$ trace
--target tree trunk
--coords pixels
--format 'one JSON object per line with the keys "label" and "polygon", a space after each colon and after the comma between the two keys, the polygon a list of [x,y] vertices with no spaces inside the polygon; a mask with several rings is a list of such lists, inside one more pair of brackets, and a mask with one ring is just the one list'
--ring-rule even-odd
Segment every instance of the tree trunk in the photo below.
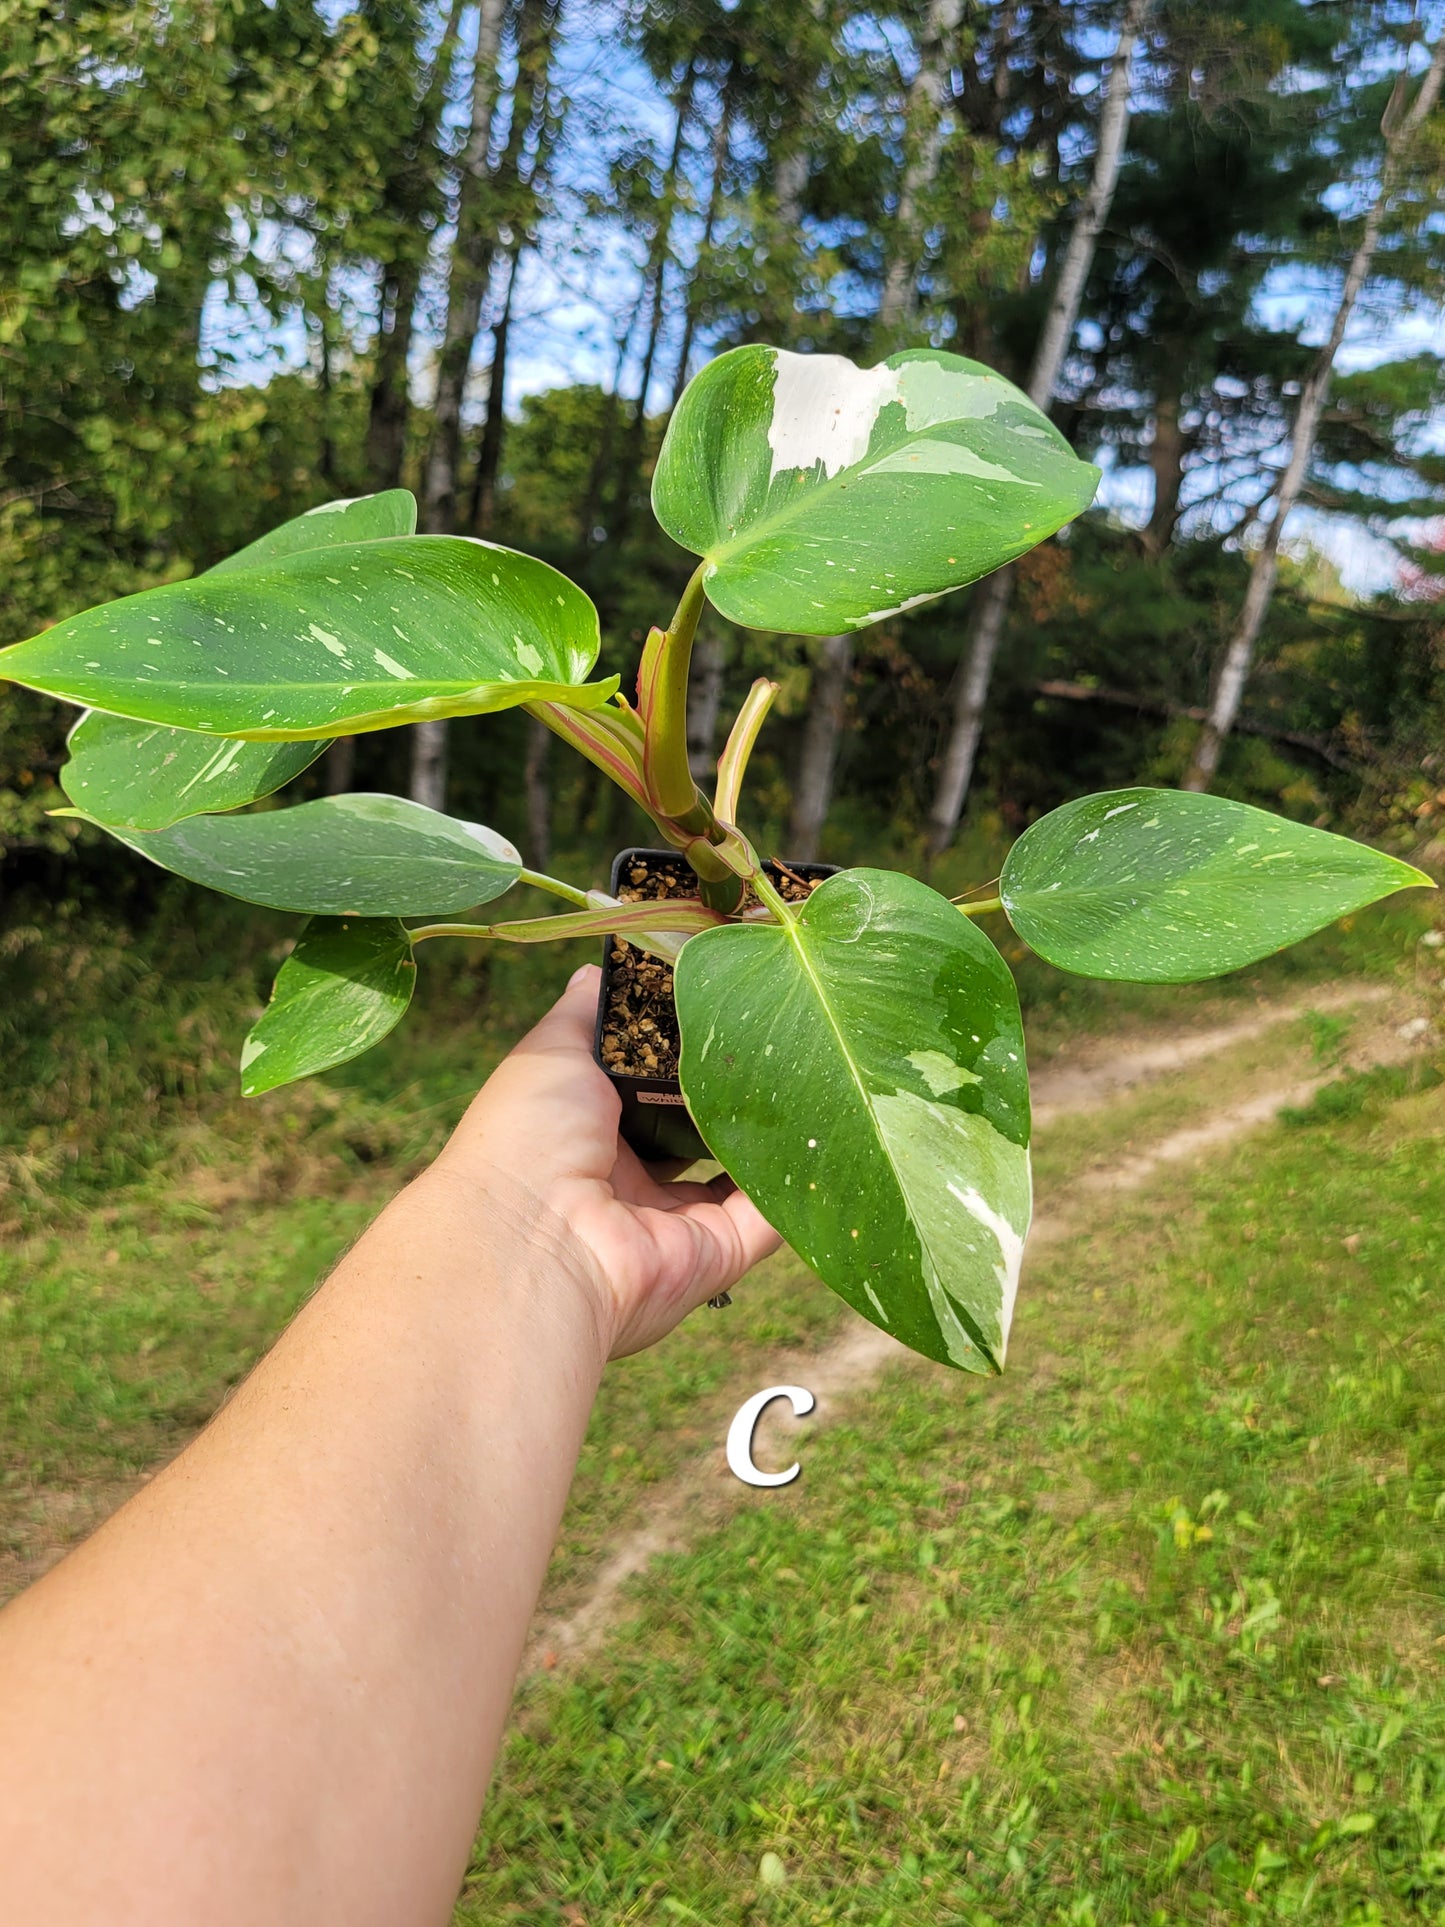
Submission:
{"label": "tree trunk", "polygon": [[810,861],[816,858],[830,802],[853,662],[853,638],[849,635],[836,635],[822,639],[812,677],[809,706],[788,834],[787,856],[791,860]]}
{"label": "tree trunk", "polygon": [[1145,537],[1148,548],[1158,555],[1170,546],[1178,518],[1186,440],[1180,427],[1181,397],[1177,388],[1160,394],[1155,399],[1153,436],[1149,451],[1149,461],[1154,481],[1154,497]]}
{"label": "tree trunk", "polygon": [[646,435],[647,400],[664,322],[667,272],[677,184],[688,127],[692,116],[697,76],[695,63],[690,64],[676,99],[673,144],[662,184],[662,200],[650,245],[644,283],[651,295],[649,318],[639,382],[639,389],[619,463],[618,479],[613,498],[612,539],[620,543],[626,536],[631,518],[633,488],[641,469]]}
{"label": "tree trunk", "polygon": [[551,794],[549,778],[549,765],[552,736],[546,725],[534,718],[529,718],[524,780],[529,868],[545,873],[551,862]]}
{"label": "tree trunk", "polygon": [[336,486],[336,452],[334,432],[334,345],[332,335],[332,311],[330,297],[330,273],[328,267],[321,276],[319,315],[318,411],[320,432],[318,471],[320,479],[333,491]]}
{"label": "tree trunk", "polygon": [[366,449],[368,472],[377,489],[396,487],[401,483],[409,412],[409,359],[426,243],[419,226],[421,212],[432,191],[437,160],[435,142],[465,1],[451,0],[443,32],[417,108],[410,150],[397,174],[385,184],[383,206],[401,244],[382,267],[379,291],[378,335],[369,405]]}
{"label": "tree trunk", "polygon": [[[1107,96],[1102,109],[1092,178],[1068,242],[1035,354],[1028,385],[1030,398],[1046,413],[1078,316],[1084,285],[1117,182],[1128,127],[1130,74],[1133,54],[1152,0],[1127,0],[1118,41],[1111,63]],[[930,818],[928,846],[937,855],[952,842],[972,778],[992,671],[1006,622],[1013,581],[1012,569],[996,572],[976,595],[967,649],[955,681],[953,720]]]}
{"label": "tree trunk", "polygon": [[409,789],[411,800],[437,811],[445,810],[448,754],[447,721],[442,719],[417,723],[411,727],[411,759]]}
{"label": "tree trunk", "polygon": [[[536,115],[545,102],[553,39],[559,19],[558,0],[521,0],[516,29],[516,72],[506,146],[494,172],[489,167],[490,142],[498,89],[497,62],[507,0],[481,0],[471,129],[463,159],[455,244],[449,281],[446,325],[438,372],[437,394],[424,485],[421,525],[427,532],[447,532],[455,527],[464,394],[500,235],[497,196],[519,185],[523,152]],[[412,796],[422,802],[445,789],[446,723],[419,725],[414,735]]]}
{"label": "tree trunk", "polygon": [[607,481],[611,471],[620,411],[620,387],[633,334],[642,303],[641,295],[625,329],[616,339],[617,350],[611,383],[605,394],[596,447],[579,516],[582,549],[586,554],[606,537],[603,519]]}
{"label": "tree trunk", "polygon": [[780,228],[792,230],[800,226],[803,216],[803,207],[810,171],[808,153],[800,149],[781,157],[776,164],[773,187],[777,223]]}
{"label": "tree trunk", "polygon": [[986,579],[976,592],[968,636],[968,645],[956,686],[951,727],[944,755],[930,826],[929,849],[937,855],[952,841],[974,773],[993,668],[1002,639],[1012,594],[1014,576],[1012,566],[1005,566]]}
{"label": "tree trunk", "polygon": [[1304,481],[1330,385],[1334,362],[1373,262],[1387,205],[1408,143],[1438,99],[1445,72],[1445,36],[1441,37],[1408,112],[1400,113],[1409,79],[1403,72],[1396,82],[1382,124],[1386,144],[1378,191],[1370,207],[1358,245],[1348,267],[1330,333],[1301,392],[1286,468],[1278,489],[1275,511],[1255,554],[1245,598],[1219,670],[1208,713],[1181,787],[1198,793],[1209,789],[1226,739],[1234,726],[1252,665],[1255,649],[1278,573],[1278,554],[1286,520],[1297,500]]}
{"label": "tree trunk", "polygon": [[951,47],[962,18],[962,0],[930,0],[924,33],[920,41],[918,70],[908,90],[905,112],[905,160],[894,221],[895,231],[887,265],[878,318],[879,327],[886,333],[897,330],[913,311],[916,297],[916,221],[919,200],[934,183],[942,141],[942,121],[949,76]]}
{"label": "tree trunk", "polygon": [[486,413],[473,483],[470,521],[475,534],[489,536],[494,524],[496,489],[505,434],[505,392],[509,335],[519,267],[520,248],[511,252],[506,295],[502,311],[493,331],[493,348]]}
{"label": "tree trunk", "polygon": [[689,767],[695,781],[700,785],[710,786],[716,774],[717,736],[722,697],[725,662],[725,647],[721,637],[710,624],[694,645],[687,701],[687,740]]}
{"label": "tree trunk", "polygon": [[350,793],[354,786],[356,754],[356,737],[350,735],[334,739],[325,753],[323,761],[323,787],[325,795],[332,796]]}
{"label": "tree trunk", "polygon": [[446,317],[438,364],[432,431],[423,483],[422,526],[427,532],[449,532],[454,525],[465,385],[491,272],[494,245],[482,217],[492,129],[498,93],[498,61],[507,0],[481,0],[474,65],[469,133],[460,163],[456,237],[450,266]]}
{"label": "tree trunk", "polygon": [[368,473],[375,489],[388,489],[401,485],[409,411],[408,363],[413,333],[414,311],[420,287],[420,263],[408,258],[384,272],[374,375],[370,394],[366,449]]}
{"label": "tree trunk", "polygon": [[1071,233],[1035,355],[1027,392],[1038,407],[1047,410],[1078,318],[1084,288],[1097,243],[1113,199],[1124,152],[1130,112],[1129,96],[1132,58],[1153,0],[1127,0],[1116,50],[1111,63],[1107,95],[1100,118],[1098,140],[1090,186]]}
{"label": "tree trunk", "polygon": [[688,287],[685,304],[683,332],[671,388],[670,412],[674,409],[686,384],[698,317],[698,277],[711,249],[722,202],[723,189],[730,146],[733,108],[733,76],[731,66],[720,91],[718,120],[712,144],[710,184],[697,260]]}

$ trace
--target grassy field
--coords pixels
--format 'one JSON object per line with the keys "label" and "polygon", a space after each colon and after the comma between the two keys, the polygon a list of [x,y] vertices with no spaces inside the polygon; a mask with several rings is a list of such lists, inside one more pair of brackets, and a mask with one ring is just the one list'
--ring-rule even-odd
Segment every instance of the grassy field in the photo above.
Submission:
{"label": "grassy field", "polygon": [[923,1367],[895,1370],[845,1424],[804,1439],[802,1479],[782,1491],[752,1495],[632,1590],[625,1619],[597,1660],[565,1679],[540,1673],[526,1688],[458,1920],[605,1925],[632,1921],[946,1923],[1380,1922],[1445,1919],[1445,1603],[1440,1594],[1445,1496],[1444,1315],[1436,1289],[1445,1257],[1445,1094],[1405,1093],[1399,1072],[1328,1099],[1204,1167],[1099,1210],[1033,1265],[1006,1379],[982,1384]]}
{"label": "grassy field", "polygon": [[[458,1919],[595,1927],[632,1920],[1085,1923],[1445,1920],[1445,1758],[1434,1589],[1445,1445],[1433,1287],[1445,1224],[1441,1097],[1404,1071],[1336,1082],[1298,1119],[1204,1166],[1164,1170],[1134,1195],[1089,1190],[1089,1174],[1246,1090],[1329,1072],[1363,1019],[1309,1011],[1341,979],[1371,976],[1419,998],[1445,966],[1418,942],[1432,908],[1417,897],[1221,985],[1166,992],[1081,985],[1015,955],[1037,1062],[1127,1026],[1208,1025],[1287,996],[1306,1013],[1236,1052],[1052,1128],[1039,1143],[1040,1198],[1074,1233],[1039,1245],[1026,1285],[1009,1376],[997,1385],[907,1368],[856,1401],[849,1422],[809,1437],[797,1486],[702,1507],[692,1549],[653,1570],[598,1655],[529,1682]],[[96,927],[9,937],[0,980],[0,1594],[20,1583],[189,1437],[388,1194],[432,1153],[479,1078],[585,952],[450,960],[423,982],[417,1019],[380,1051],[328,1079],[247,1104],[234,1095],[234,1051],[288,926],[210,924],[179,894],[172,914],[133,946]],[[838,1303],[784,1255],[718,1315],[607,1375],[549,1583],[548,1611],[564,1612],[671,1475],[717,1448],[735,1403],[842,1328]]]}

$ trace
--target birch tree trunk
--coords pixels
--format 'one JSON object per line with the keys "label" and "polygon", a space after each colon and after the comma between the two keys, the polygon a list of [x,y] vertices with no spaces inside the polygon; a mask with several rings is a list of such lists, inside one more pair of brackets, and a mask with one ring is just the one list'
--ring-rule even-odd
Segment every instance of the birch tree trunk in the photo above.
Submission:
{"label": "birch tree trunk", "polygon": [[831,798],[839,743],[853,663],[853,639],[849,634],[824,637],[819,646],[811,683],[810,702],[794,794],[786,856],[791,860],[810,861],[816,858]]}
{"label": "birch tree trunk", "polygon": [[413,725],[411,731],[411,756],[409,790],[411,800],[437,811],[445,810],[447,770],[447,721],[431,720]]}
{"label": "birch tree trunk", "polygon": [[1297,500],[1305,478],[1332,377],[1334,363],[1378,246],[1384,217],[1410,140],[1437,103],[1445,70],[1445,39],[1442,35],[1408,112],[1402,110],[1409,77],[1403,72],[1397,80],[1382,122],[1385,144],[1378,191],[1368,211],[1360,241],[1349,264],[1329,335],[1301,392],[1286,467],[1277,492],[1274,514],[1256,551],[1243,604],[1219,670],[1208,713],[1181,787],[1188,791],[1206,791],[1216,772],[1223,746],[1236,720],[1253,661],[1255,649],[1277,578],[1279,548],[1286,520]]}
{"label": "birch tree trunk", "polygon": [[[1089,188],[1073,227],[1034,357],[1028,387],[1030,398],[1047,413],[1062,363],[1073,334],[1089,269],[1116,187],[1128,130],[1130,66],[1152,0],[1127,0],[1117,45],[1110,66],[1108,90],[1101,114],[1095,160]],[[974,596],[967,649],[955,683],[953,717],[929,824],[928,847],[936,855],[953,841],[972,778],[992,672],[1004,630],[1013,588],[1013,570],[1008,566],[987,579]]]}
{"label": "birch tree trunk", "polygon": [[906,106],[906,153],[895,217],[895,232],[888,260],[878,316],[878,325],[886,334],[898,329],[913,311],[916,297],[916,227],[918,204],[936,177],[943,136],[943,113],[948,83],[950,49],[962,19],[962,0],[931,0],[920,46],[918,70],[908,90]]}

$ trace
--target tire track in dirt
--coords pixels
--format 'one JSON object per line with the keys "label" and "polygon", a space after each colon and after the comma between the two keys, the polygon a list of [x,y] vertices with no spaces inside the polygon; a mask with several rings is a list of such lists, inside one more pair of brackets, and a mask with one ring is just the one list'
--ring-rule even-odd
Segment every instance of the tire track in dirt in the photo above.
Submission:
{"label": "tire track in dirt", "polygon": [[[1035,1221],[1029,1248],[1068,1237],[1087,1197],[1136,1189],[1158,1170],[1226,1144],[1270,1122],[1285,1108],[1302,1105],[1343,1071],[1406,1060],[1420,1047],[1419,1021],[1397,1022],[1406,998],[1393,986],[1358,981],[1268,1005],[1238,1020],[1183,1034],[1109,1047],[1094,1045],[1043,1067],[1034,1077],[1034,1120],[1045,1131],[1070,1114],[1098,1111],[1137,1087],[1247,1044],[1309,1012],[1332,1014],[1396,1003],[1396,1024],[1378,1027],[1339,1062],[1306,1078],[1262,1088],[1162,1137],[1147,1150],[1078,1174]],[[639,1522],[597,1569],[580,1603],[536,1621],[519,1674],[519,1683],[540,1673],[580,1663],[598,1648],[619,1616],[624,1588],[658,1556],[682,1550],[756,1495],[727,1471],[720,1443],[684,1466],[646,1506]],[[758,1427],[758,1461],[787,1463],[794,1443],[842,1417],[852,1397],[914,1354],[887,1334],[850,1312],[843,1333],[820,1351],[781,1353],[767,1369],[772,1383],[803,1383],[816,1395],[815,1409],[801,1425],[766,1414]],[[755,1387],[738,1391],[737,1403]]]}

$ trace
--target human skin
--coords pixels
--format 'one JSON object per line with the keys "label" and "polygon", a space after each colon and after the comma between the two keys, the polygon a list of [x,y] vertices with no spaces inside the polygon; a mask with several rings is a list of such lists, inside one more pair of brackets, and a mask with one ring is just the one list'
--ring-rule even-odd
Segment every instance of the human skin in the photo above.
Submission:
{"label": "human skin", "polygon": [[617,1138],[618,1099],[590,1053],[598,974],[588,967],[489,1079],[435,1165],[393,1200],[203,1433],[87,1542],[0,1614],[0,1917],[11,1927],[254,1923],[392,1927],[447,1921],[467,1861],[532,1614],[604,1363],[660,1340],[694,1307],[733,1284],[778,1242],[753,1206],[729,1185],[659,1184]]}

